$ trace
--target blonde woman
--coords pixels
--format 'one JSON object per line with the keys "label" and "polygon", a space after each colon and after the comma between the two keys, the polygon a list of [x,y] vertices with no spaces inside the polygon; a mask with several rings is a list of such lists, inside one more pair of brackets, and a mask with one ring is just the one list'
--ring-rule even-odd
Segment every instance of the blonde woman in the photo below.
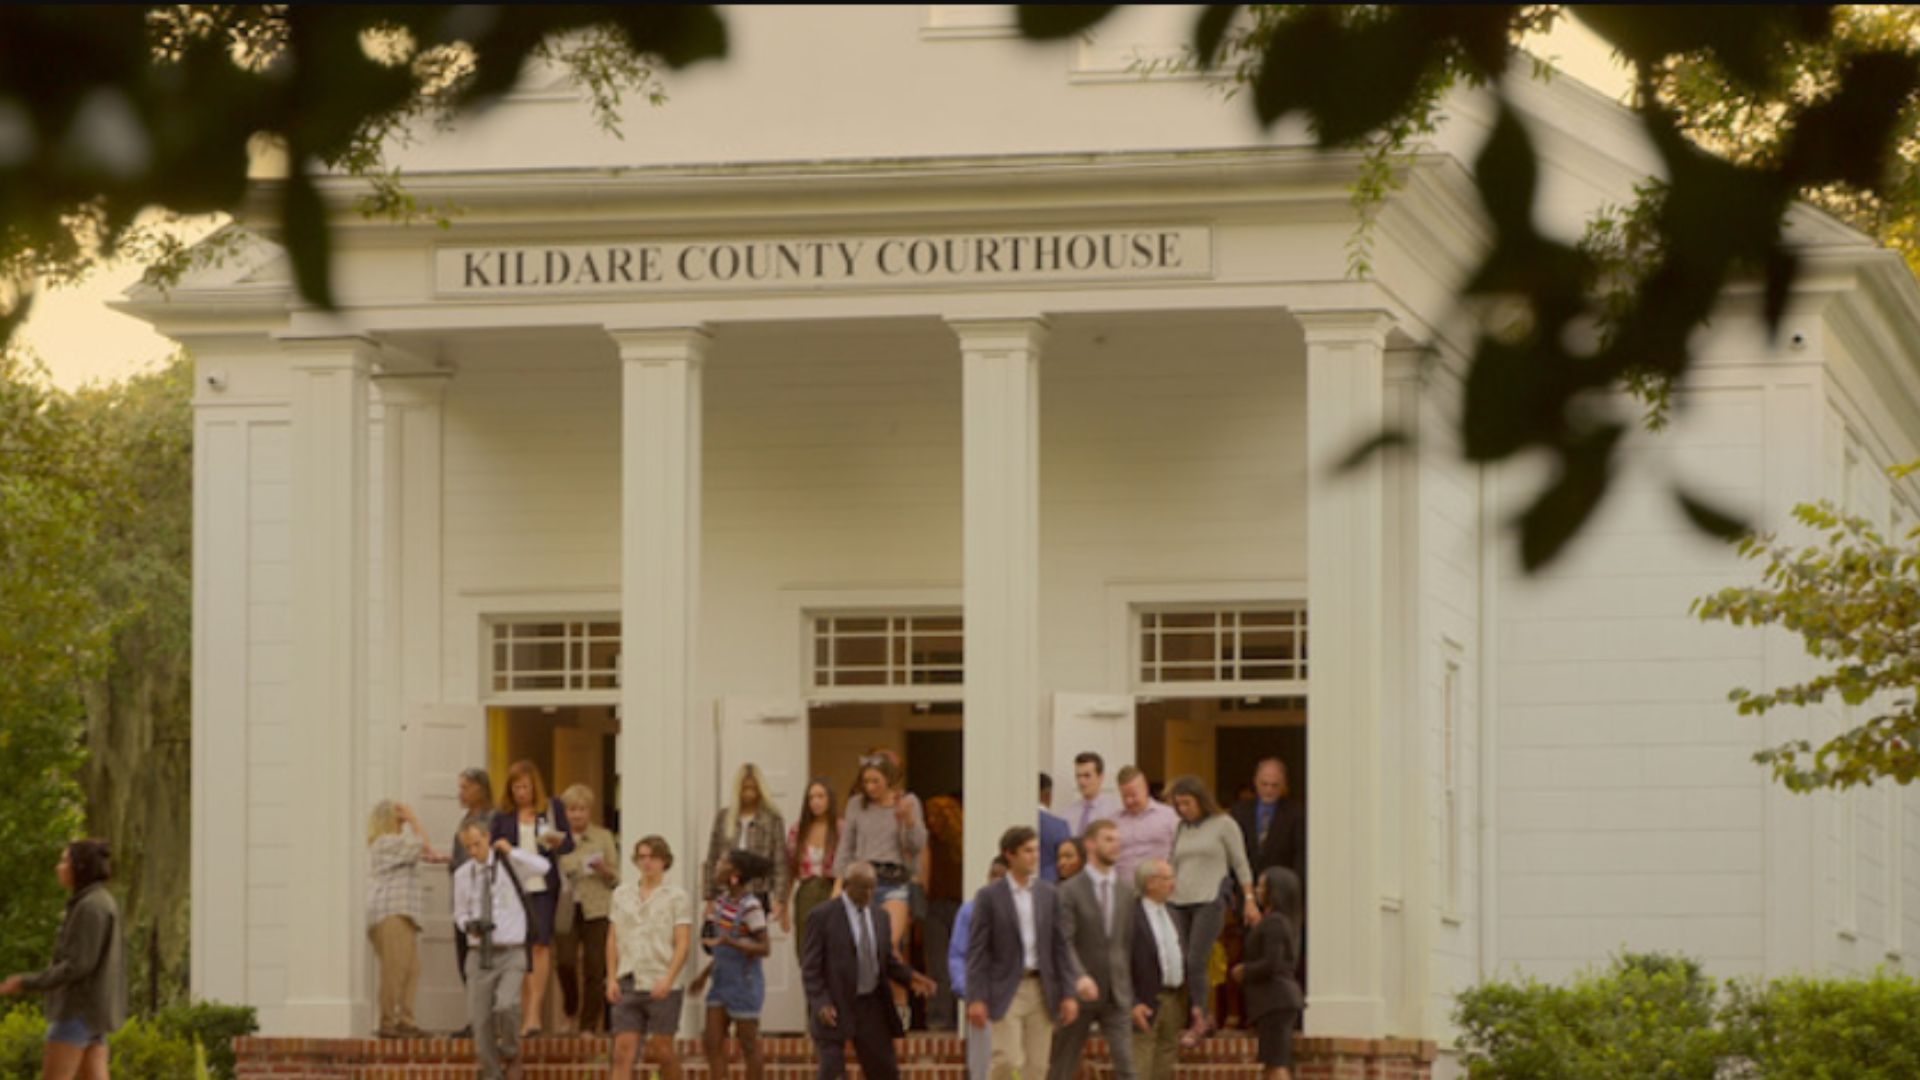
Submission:
{"label": "blonde woman", "polygon": [[764,779],[757,765],[746,763],[737,769],[732,802],[716,814],[702,871],[702,895],[709,907],[726,891],[715,870],[728,851],[737,849],[749,851],[769,861],[769,871],[747,882],[747,891],[755,894],[773,922],[779,922],[784,929],[791,929],[786,903],[790,870],[787,854],[787,830],[781,814],[767,796]]}
{"label": "blonde woman", "polygon": [[392,800],[382,800],[372,809],[367,832],[370,866],[366,905],[368,932],[380,967],[378,1036],[385,1038],[421,1038],[427,1034],[414,1023],[413,1007],[419,972],[417,940],[422,925],[421,890],[416,871],[420,862],[445,863],[448,857],[437,852],[427,843],[425,830],[409,806]]}
{"label": "blonde woman", "polygon": [[580,783],[568,788],[561,797],[574,838],[574,850],[560,857],[561,874],[569,882],[576,907],[570,931],[557,937],[559,975],[566,1015],[577,1018],[577,1031],[584,1033],[604,1031],[607,929],[612,890],[619,882],[617,839],[606,829],[591,824],[595,798],[592,790]]}

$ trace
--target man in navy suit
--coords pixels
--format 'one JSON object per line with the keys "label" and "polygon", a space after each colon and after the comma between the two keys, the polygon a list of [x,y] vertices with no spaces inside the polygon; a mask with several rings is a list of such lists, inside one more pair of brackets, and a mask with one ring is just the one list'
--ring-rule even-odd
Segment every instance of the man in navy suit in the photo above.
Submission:
{"label": "man in navy suit", "polygon": [[1073,836],[1071,826],[1066,819],[1052,813],[1050,809],[1052,784],[1050,776],[1043,771],[1039,776],[1041,801],[1038,822],[1040,861],[1039,874],[1044,881],[1057,884],[1058,880],[1057,854],[1060,845]]}
{"label": "man in navy suit", "polygon": [[897,1080],[899,1074],[893,1041],[905,1032],[893,1003],[888,981],[906,985],[922,997],[937,989],[933,980],[907,967],[890,949],[889,923],[885,908],[872,903],[877,878],[871,863],[857,862],[848,867],[839,901],[821,903],[809,914],[801,973],[808,1003],[810,1033],[816,1043],[819,1080],[835,1080],[846,1075],[845,1044],[851,1039],[865,1076],[873,1080]]}
{"label": "man in navy suit", "polygon": [[1090,1002],[1098,998],[1098,985],[1081,971],[1066,936],[1057,890],[1039,877],[1040,845],[1035,829],[1017,825],[1003,833],[999,848],[1010,864],[1008,875],[978,891],[974,901],[966,976],[969,1024],[977,1029],[992,1024],[992,1080],[1007,1080],[1016,1069],[1027,1078],[1040,1078],[1047,1070],[1055,1022],[1071,1025],[1079,1014],[1075,992]]}

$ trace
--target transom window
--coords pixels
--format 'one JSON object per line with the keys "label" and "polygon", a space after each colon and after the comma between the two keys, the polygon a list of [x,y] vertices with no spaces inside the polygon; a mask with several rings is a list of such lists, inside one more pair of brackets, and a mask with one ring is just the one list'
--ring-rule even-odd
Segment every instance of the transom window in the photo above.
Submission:
{"label": "transom window", "polygon": [[1140,613],[1137,672],[1140,685],[1151,686],[1209,683],[1298,682],[1308,679],[1307,616],[1303,605],[1276,605],[1272,606],[1199,609],[1187,608],[1145,610]]}
{"label": "transom window", "polygon": [[893,614],[818,614],[812,619],[812,688],[959,687],[964,678],[963,618],[956,612],[918,612]]}
{"label": "transom window", "polygon": [[576,691],[618,689],[622,623],[608,615],[491,622],[489,630],[490,673],[487,685],[496,693],[539,691]]}

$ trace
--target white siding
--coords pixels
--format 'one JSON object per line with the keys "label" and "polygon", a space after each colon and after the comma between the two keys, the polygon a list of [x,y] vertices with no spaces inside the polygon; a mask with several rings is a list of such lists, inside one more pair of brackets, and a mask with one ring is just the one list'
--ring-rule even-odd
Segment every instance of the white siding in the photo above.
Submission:
{"label": "white siding", "polygon": [[1726,547],[1695,532],[1664,492],[1669,474],[1721,505],[1749,512],[1763,505],[1765,445],[1796,433],[1767,430],[1765,390],[1731,385],[1689,394],[1671,430],[1638,439],[1599,518],[1560,561],[1532,580],[1509,568],[1502,583],[1498,646],[1499,963],[1549,977],[1560,977],[1623,948],[1683,950],[1703,957],[1719,975],[1759,971],[1765,964],[1764,773],[1748,760],[1762,740],[1759,725],[1735,716],[1725,697],[1729,689],[1763,682],[1764,638],[1753,631],[1701,624],[1687,615],[1692,598],[1750,577]]}
{"label": "white siding", "polygon": [[247,809],[249,824],[245,860],[234,872],[244,873],[247,886],[247,1002],[265,1010],[281,1004],[286,994],[288,926],[286,916],[290,869],[298,823],[300,783],[289,724],[290,635],[289,431],[285,423],[257,423],[249,429],[247,451],[247,546],[248,594]]}

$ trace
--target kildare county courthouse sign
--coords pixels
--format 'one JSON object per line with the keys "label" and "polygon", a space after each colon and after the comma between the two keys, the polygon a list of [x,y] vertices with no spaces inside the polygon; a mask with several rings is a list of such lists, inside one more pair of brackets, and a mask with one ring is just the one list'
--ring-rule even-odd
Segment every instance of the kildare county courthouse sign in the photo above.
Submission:
{"label": "kildare county courthouse sign", "polygon": [[642,240],[568,244],[440,248],[436,252],[435,290],[444,297],[465,297],[519,294],[586,294],[649,291],[736,290],[1093,281],[1211,277],[1212,271],[1211,231],[1204,226],[982,232],[766,239]]}

